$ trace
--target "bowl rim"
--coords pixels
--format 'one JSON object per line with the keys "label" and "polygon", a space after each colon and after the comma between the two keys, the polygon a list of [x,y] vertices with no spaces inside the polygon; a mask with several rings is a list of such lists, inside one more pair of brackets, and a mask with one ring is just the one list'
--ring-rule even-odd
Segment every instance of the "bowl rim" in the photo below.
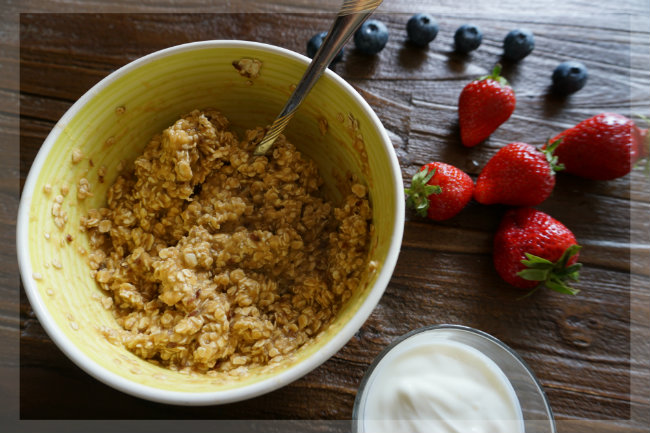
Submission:
{"label": "bowl rim", "polygon": [[543,387],[532,369],[521,356],[513,349],[497,338],[486,332],[465,325],[453,324],[438,324],[436,325],[430,325],[412,330],[398,337],[382,350],[374,359],[362,377],[353,406],[352,419],[352,433],[356,433],[360,432],[359,425],[363,419],[359,413],[365,390],[374,372],[384,358],[397,346],[414,336],[424,333],[433,333],[440,331],[465,332],[487,340],[499,347],[509,354],[521,365],[531,378],[534,385],[541,396],[550,421],[551,433],[557,433],[554,415],[550,403]]}
{"label": "bowl rim", "polygon": [[84,371],[106,385],[133,396],[160,403],[193,406],[231,403],[255,397],[280,388],[302,377],[326,361],[343,347],[361,327],[375,308],[389,283],[400,251],[405,216],[401,170],[390,139],[380,120],[370,106],[352,86],[328,68],[324,74],[351,97],[372,122],[381,137],[381,141],[390,163],[395,189],[395,223],[390,238],[389,250],[374,285],[357,311],[343,327],[320,349],[301,361],[268,378],[246,385],[225,390],[204,392],[175,391],[156,388],[129,380],[98,365],[79,348],[73,344],[59,328],[46,307],[33,278],[33,269],[31,265],[28,234],[29,216],[36,181],[50,151],[66,125],[82,108],[107,86],[127,74],[153,61],[182,52],[211,48],[246,48],[283,56],[307,65],[311,59],[296,52],[280,47],[264,43],[238,40],[211,40],[186,43],[166,48],[149,54],[132,61],[109,74],[92,87],[72,105],[54,126],[41,146],[32,164],[23,187],[17,217],[16,240],[17,256],[21,278],[27,297],[40,323],[48,335],[65,355]]}

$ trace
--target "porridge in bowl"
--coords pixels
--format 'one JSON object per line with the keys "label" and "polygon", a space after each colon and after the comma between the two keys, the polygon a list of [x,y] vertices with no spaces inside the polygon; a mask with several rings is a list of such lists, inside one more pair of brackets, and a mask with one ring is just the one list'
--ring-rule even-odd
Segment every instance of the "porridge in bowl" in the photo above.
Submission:
{"label": "porridge in bowl", "polygon": [[327,327],[358,286],[363,274],[372,264],[368,262],[369,246],[373,228],[366,187],[353,181],[338,207],[323,195],[322,182],[315,163],[302,156],[283,136],[278,139],[269,157],[253,157],[253,150],[264,134],[263,128],[250,130],[241,141],[230,131],[227,119],[215,110],[194,111],[184,116],[151,140],[132,168],[121,173],[108,192],[106,207],[89,211],[80,223],[89,236],[92,250],[88,256],[94,278],[106,295],[101,303],[115,314],[119,329],[103,328],[104,336],[145,359],[179,371],[243,375],[251,368],[280,362]]}

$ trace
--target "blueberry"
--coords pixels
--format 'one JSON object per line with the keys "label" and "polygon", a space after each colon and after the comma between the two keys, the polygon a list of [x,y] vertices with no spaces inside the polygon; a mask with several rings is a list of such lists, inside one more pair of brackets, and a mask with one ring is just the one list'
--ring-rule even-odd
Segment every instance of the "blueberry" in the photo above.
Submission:
{"label": "blueberry", "polygon": [[439,29],[438,24],[431,15],[424,13],[417,13],[408,20],[406,28],[408,37],[413,44],[417,46],[423,47],[436,38]]}
{"label": "blueberry", "polygon": [[[328,33],[324,31],[316,34],[308,41],[307,46],[306,52],[308,57],[313,58],[316,53],[322,44],[324,40]],[[332,61],[331,64],[335,64],[343,59],[344,51],[343,47],[339,52]]]}
{"label": "blueberry", "polygon": [[504,50],[504,58],[515,61],[521,60],[533,51],[535,45],[534,36],[530,30],[524,29],[516,29],[509,32],[505,38],[503,46]]}
{"label": "blueberry", "polygon": [[585,65],[576,61],[566,61],[559,64],[555,69],[552,75],[553,89],[559,93],[566,94],[574,93],[583,88],[587,81],[588,77],[588,72]]}
{"label": "blueberry", "polygon": [[354,34],[354,42],[357,49],[364,54],[373,55],[381,51],[386,45],[388,38],[388,30],[384,23],[377,20],[369,20],[364,23],[361,26]]}
{"label": "blueberry", "polygon": [[457,29],[454,35],[455,49],[461,53],[468,53],[478,48],[482,41],[482,32],[478,27],[472,24],[464,24]]}

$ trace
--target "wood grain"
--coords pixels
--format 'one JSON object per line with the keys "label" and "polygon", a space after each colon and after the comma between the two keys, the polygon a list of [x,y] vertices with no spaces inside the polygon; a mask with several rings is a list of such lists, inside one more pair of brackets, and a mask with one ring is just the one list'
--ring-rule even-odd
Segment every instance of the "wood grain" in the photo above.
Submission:
{"label": "wood grain", "polygon": [[[505,207],[471,204],[460,215],[443,223],[431,223],[408,213],[400,259],[384,297],[364,326],[338,354],[307,376],[277,391],[246,402],[206,408],[171,407],[131,398],[103,385],[78,369],[53,345],[37,321],[23,293],[20,299],[20,413],[22,419],[299,419],[349,420],[357,387],[371,360],[391,341],[411,329],[437,323],[460,323],[491,333],[518,351],[540,378],[558,420],[578,421],[558,424],[560,431],[594,431],[590,420],[600,420],[601,431],[636,432],[648,425],[648,399],[632,394],[630,382],[648,384],[647,346],[632,346],[630,332],[637,336],[635,343],[648,340],[650,333],[645,322],[632,323],[630,319],[648,316],[649,241],[647,236],[650,193],[646,179],[640,170],[611,182],[592,182],[561,174],[552,197],[540,207],[568,225],[584,246],[581,258],[585,266],[575,299],[544,291],[526,299],[499,279],[491,264],[491,240]],[[461,7],[444,0],[435,13],[440,25],[439,36],[426,51],[405,44],[404,25],[411,11],[430,8],[428,2],[391,1],[377,17],[388,25],[391,35],[387,48],[374,58],[363,57],[349,45],[344,61],[334,70],[356,87],[376,111],[394,143],[406,183],[421,164],[438,159],[458,166],[475,178],[486,161],[505,143],[522,140],[537,145],[581,120],[603,111],[649,115],[648,72],[648,32],[631,32],[630,17],[648,10],[643,1],[624,1],[615,10],[609,1],[544,1],[526,11],[500,13],[515,1],[500,1],[498,11],[477,0]],[[20,15],[20,171],[21,185],[36,153],[55,122],[86,90],[115,69],[143,55],[179,43],[210,39],[241,39],[261,41],[304,53],[305,43],[315,31],[328,29],[331,13],[247,14],[93,14],[49,13]],[[516,114],[483,145],[467,150],[459,144],[456,105],[458,94],[467,81],[487,71],[501,58],[501,42],[507,30],[524,25],[534,31],[537,43],[534,54],[518,64],[505,64],[505,73],[518,94]],[[584,61],[591,73],[586,88],[562,101],[549,95],[550,74],[557,63],[570,57]],[[483,29],[484,41],[479,51],[460,57],[452,51],[453,30],[470,19]],[[307,9],[301,2],[292,2],[295,12]],[[260,2],[246,2],[241,7],[262,6]],[[325,1],[320,9],[328,12],[330,5]],[[141,10],[147,11],[149,1],[143,1]],[[61,2],[71,7],[77,2]]]}

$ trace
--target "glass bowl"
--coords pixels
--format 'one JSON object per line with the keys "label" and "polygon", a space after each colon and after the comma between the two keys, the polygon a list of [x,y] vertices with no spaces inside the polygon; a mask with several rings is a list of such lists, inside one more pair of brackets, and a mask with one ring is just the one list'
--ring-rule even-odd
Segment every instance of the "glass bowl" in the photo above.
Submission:
{"label": "glass bowl", "polygon": [[375,359],[362,379],[353,408],[353,432],[360,433],[373,430],[367,426],[373,422],[366,414],[369,396],[374,395],[379,391],[372,389],[377,379],[392,359],[401,351],[429,343],[441,343],[464,346],[479,352],[493,362],[507,379],[516,395],[524,422],[519,421],[517,429],[523,429],[527,433],[555,433],[556,429],[553,414],[544,390],[531,369],[515,351],[496,338],[484,332],[465,326],[444,324],[425,327],[412,331],[402,336],[385,348]]}

